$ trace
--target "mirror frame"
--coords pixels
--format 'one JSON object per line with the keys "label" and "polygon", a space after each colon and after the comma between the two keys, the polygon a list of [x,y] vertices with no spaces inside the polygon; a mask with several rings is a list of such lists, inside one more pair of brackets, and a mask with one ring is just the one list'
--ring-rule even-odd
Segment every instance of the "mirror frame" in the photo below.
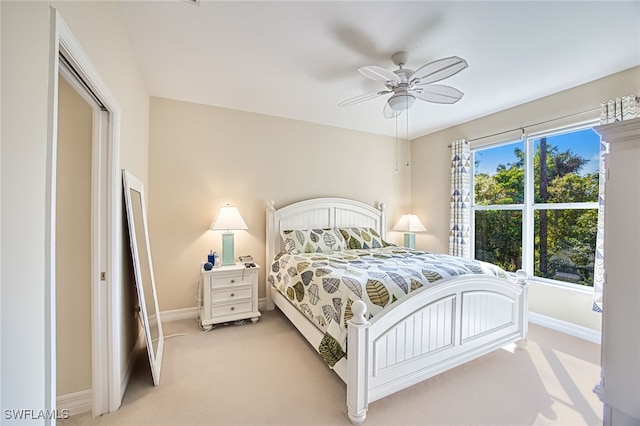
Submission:
{"label": "mirror frame", "polygon": [[[154,277],[148,233],[144,188],[142,181],[123,168],[123,175],[124,191],[131,252],[134,269],[135,281],[139,304],[139,315],[143,326],[148,355],[150,363],[154,386],[159,386],[164,346],[164,337],[160,315]],[[140,244],[145,244],[147,260],[149,282],[144,284],[138,248]],[[142,214],[141,223],[137,223],[134,216],[131,193],[132,189],[140,194],[141,210]],[[145,291],[151,290],[153,298],[155,317],[150,319],[148,314],[149,310],[145,301]],[[151,333],[150,320],[157,324],[158,332],[158,342],[156,351],[154,353],[153,338]],[[143,229],[145,241],[138,241],[136,230],[140,225]]]}

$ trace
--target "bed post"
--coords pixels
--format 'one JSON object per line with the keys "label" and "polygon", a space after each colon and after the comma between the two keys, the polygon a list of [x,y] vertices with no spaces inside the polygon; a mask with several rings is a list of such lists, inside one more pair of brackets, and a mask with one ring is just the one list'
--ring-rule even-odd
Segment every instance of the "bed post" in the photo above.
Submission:
{"label": "bed post", "polygon": [[382,239],[386,241],[386,233],[387,229],[386,216],[386,207],[385,203],[380,203],[379,205],[379,209],[381,213],[379,228],[380,235]]}
{"label": "bed post", "polygon": [[274,233],[277,232],[275,221],[275,214],[274,201],[272,200],[268,202],[266,213],[266,222],[267,226],[266,233],[266,255],[264,272],[265,270],[265,288],[266,310],[272,310],[276,308],[271,297],[270,283],[268,282],[268,278],[271,268],[271,262],[275,255],[275,242]]}
{"label": "bed post", "polygon": [[527,345],[528,319],[528,284],[526,280],[528,275],[524,270],[521,269],[516,271],[516,283],[522,287],[521,302],[520,304],[521,308],[520,322],[519,326],[522,331],[522,338],[514,343],[517,349],[526,349]]}
{"label": "bed post", "polygon": [[366,305],[361,300],[357,300],[352,304],[351,308],[353,315],[352,319],[348,321],[347,376],[347,401],[348,415],[351,421],[355,425],[359,425],[363,423],[365,419],[368,406],[367,361],[368,335],[368,331],[370,324],[364,316],[366,309]]}

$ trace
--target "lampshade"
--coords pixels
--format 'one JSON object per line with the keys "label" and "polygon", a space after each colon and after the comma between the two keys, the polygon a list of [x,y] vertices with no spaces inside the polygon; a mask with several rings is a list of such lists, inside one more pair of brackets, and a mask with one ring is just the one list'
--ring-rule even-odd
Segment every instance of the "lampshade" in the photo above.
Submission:
{"label": "lampshade", "polygon": [[397,231],[414,232],[426,232],[426,229],[420,220],[416,215],[412,214],[404,214],[400,219],[394,227],[393,230]]}
{"label": "lampshade", "polygon": [[409,108],[413,105],[415,101],[415,97],[407,92],[399,91],[389,98],[388,101],[389,106],[394,110],[398,111],[404,110]]}
{"label": "lampshade", "polygon": [[210,228],[212,230],[220,230],[224,231],[237,230],[247,230],[248,228],[237,208],[228,204],[222,207],[217,215]]}

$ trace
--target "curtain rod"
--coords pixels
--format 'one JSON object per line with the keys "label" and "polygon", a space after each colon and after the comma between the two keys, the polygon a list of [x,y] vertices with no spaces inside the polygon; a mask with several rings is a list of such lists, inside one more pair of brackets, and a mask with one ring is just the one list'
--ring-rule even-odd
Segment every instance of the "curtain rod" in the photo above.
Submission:
{"label": "curtain rod", "polygon": [[[583,111],[571,114],[532,124],[530,124],[512,129],[484,136],[466,140],[467,143],[483,139],[500,135],[518,130],[521,130],[524,135],[525,128],[530,127],[536,126],[560,120],[587,113],[597,111],[600,109],[598,108],[594,108],[592,109]],[[447,147],[451,147],[450,143]]]}

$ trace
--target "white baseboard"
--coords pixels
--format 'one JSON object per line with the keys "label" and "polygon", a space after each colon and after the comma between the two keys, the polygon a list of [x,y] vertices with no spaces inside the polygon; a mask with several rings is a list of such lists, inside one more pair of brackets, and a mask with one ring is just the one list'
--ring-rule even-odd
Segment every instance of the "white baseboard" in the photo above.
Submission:
{"label": "white baseboard", "polygon": [[58,410],[67,410],[70,416],[92,411],[93,400],[92,393],[92,389],[73,393],[59,396],[56,399],[56,406]]}
{"label": "white baseboard", "polygon": [[[192,319],[197,317],[199,313],[199,307],[194,307],[171,310],[163,311],[160,313],[163,323],[186,319]],[[258,309],[262,311],[266,310],[266,298],[260,298],[258,301]]]}
{"label": "white baseboard", "polygon": [[258,301],[258,309],[262,311],[265,311],[267,308],[267,299],[265,298],[259,298]]}
{"label": "white baseboard", "polygon": [[163,323],[186,319],[191,319],[196,318],[199,312],[199,307],[191,307],[189,308],[185,308],[173,310],[163,311],[160,313]]}
{"label": "white baseboard", "polygon": [[563,333],[589,341],[597,344],[601,344],[601,334],[599,331],[595,330],[558,319],[533,312],[529,311],[528,316],[529,321],[532,323],[558,331]]}

